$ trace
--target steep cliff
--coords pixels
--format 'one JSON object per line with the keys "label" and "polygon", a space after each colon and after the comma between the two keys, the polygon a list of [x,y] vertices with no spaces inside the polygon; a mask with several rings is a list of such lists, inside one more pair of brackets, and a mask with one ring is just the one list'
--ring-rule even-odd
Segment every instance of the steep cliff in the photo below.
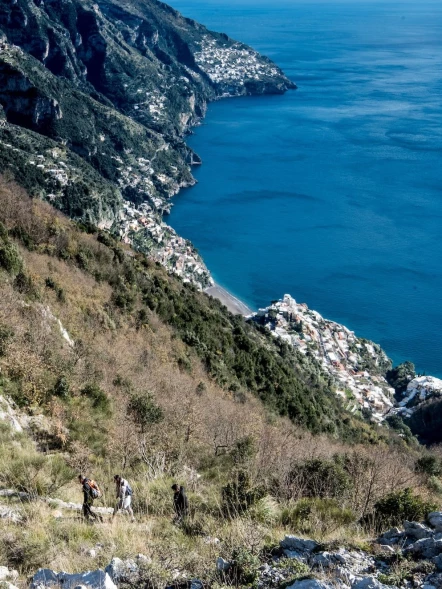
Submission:
{"label": "steep cliff", "polygon": [[[16,125],[52,139],[71,157],[72,151],[114,186],[113,203],[102,202],[99,206],[88,206],[86,193],[74,203],[61,186],[56,194],[43,182],[39,182],[39,193],[76,218],[88,218],[101,226],[117,221],[122,199],[149,203],[154,210],[162,211],[166,200],[184,186],[193,184],[189,165],[201,162],[183,142],[182,137],[205,113],[207,101],[223,96],[282,92],[294,86],[273,63],[246,46],[229,39],[226,35],[213,33],[164,4],[155,1],[125,2],[76,0],[58,1],[0,0],[0,100],[5,116],[2,128],[2,149],[15,150]],[[11,166],[18,180],[26,183],[27,173],[20,162],[11,163],[11,155],[1,163],[2,170]],[[32,147],[27,163],[36,155]]]}

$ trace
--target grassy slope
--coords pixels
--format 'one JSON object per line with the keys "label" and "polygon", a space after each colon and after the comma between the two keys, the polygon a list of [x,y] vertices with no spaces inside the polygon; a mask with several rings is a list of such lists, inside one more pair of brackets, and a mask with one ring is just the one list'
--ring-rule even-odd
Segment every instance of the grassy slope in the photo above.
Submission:
{"label": "grassy slope", "polygon": [[[0,393],[11,395],[34,420],[32,437],[0,430],[0,485],[65,500],[82,501],[75,474],[80,470],[91,474],[105,490],[104,504],[113,505],[112,473],[122,469],[135,488],[136,526],[122,519],[90,528],[73,513],[51,508],[39,501],[24,505],[1,498],[0,503],[19,509],[24,519],[20,526],[1,519],[0,557],[6,565],[18,567],[23,578],[41,565],[77,571],[107,564],[112,556],[135,556],[139,551],[153,557],[150,574],[158,587],[172,579],[174,569],[215,581],[214,560],[219,554],[229,559],[236,548],[245,547],[258,555],[286,532],[298,532],[319,537],[355,538],[361,533],[355,522],[386,492],[411,485],[428,494],[424,479],[413,472],[418,449],[408,449],[400,438],[390,438],[390,445],[383,444],[380,432],[343,414],[332,393],[315,378],[312,368],[296,365],[296,358],[238,318],[234,318],[217,302],[185,286],[143,257],[101,235],[87,234],[43,202],[29,200],[25,193],[3,179],[0,187],[1,219],[9,229],[9,237],[3,232],[0,260],[8,244],[10,271],[0,270]],[[227,516],[221,490],[229,482],[237,480],[240,472],[247,472],[246,493],[259,488],[264,497],[233,519]],[[188,528],[180,529],[171,524],[170,483],[177,479],[188,487],[194,516]],[[315,431],[332,423],[335,434],[353,431],[356,438],[379,442],[376,446],[348,445],[326,435],[314,435],[282,416],[291,405],[294,409],[293,417]],[[145,426],[128,409],[133,398],[145,399],[150,409],[160,406],[163,420]],[[307,491],[298,474],[311,459],[323,461],[313,478],[321,489]],[[70,335],[73,346],[63,337],[58,319]],[[220,545],[207,544],[206,536],[218,536]],[[95,558],[85,552],[101,543]],[[310,415],[308,404],[316,399],[317,406]]]}

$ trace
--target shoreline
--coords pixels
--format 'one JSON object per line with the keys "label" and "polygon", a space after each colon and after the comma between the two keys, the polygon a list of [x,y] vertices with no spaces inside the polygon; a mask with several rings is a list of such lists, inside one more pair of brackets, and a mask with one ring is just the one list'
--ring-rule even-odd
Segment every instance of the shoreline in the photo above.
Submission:
{"label": "shoreline", "polygon": [[203,292],[217,299],[226,306],[229,311],[234,314],[239,314],[245,316],[251,315],[254,311],[251,309],[244,303],[224,288],[214,282],[214,285],[203,290]]}

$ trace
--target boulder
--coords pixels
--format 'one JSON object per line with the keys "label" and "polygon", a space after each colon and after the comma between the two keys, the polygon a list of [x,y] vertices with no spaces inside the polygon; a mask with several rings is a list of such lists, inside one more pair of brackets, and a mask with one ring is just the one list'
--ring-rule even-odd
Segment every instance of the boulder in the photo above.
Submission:
{"label": "boulder", "polygon": [[401,532],[398,528],[392,528],[385,532],[378,538],[377,543],[384,545],[394,545],[399,543],[405,536],[405,532]]}
{"label": "boulder", "polygon": [[438,555],[442,552],[442,539],[428,538],[425,538],[418,540],[406,548],[404,552],[410,552],[419,557],[429,559],[433,558]]}
{"label": "boulder", "polygon": [[433,538],[434,534],[433,530],[422,524],[417,522],[413,522],[405,521],[404,526],[405,533],[407,537],[412,538],[416,540],[427,538]]}
{"label": "boulder", "polygon": [[286,588],[288,589],[333,589],[332,585],[321,580],[315,579],[305,579],[303,580],[296,581],[291,585]]}
{"label": "boulder", "polygon": [[19,576],[18,571],[9,568],[5,566],[0,566],[0,582],[15,581],[18,577]]}
{"label": "boulder", "polygon": [[337,561],[334,554],[325,551],[317,554],[314,554],[310,561],[310,565],[314,568],[318,568],[327,569],[335,565]]}
{"label": "boulder", "polygon": [[388,589],[389,586],[381,583],[376,577],[372,576],[368,576],[358,580],[352,585],[352,589]]}
{"label": "boulder", "polygon": [[74,589],[79,586],[84,586],[90,589],[117,589],[117,587],[108,574],[104,571],[100,569],[83,573],[71,574],[64,572],[57,573],[49,569],[39,569],[32,579],[30,584],[29,589],[44,589],[54,587],[58,589],[61,585],[65,589]]}
{"label": "boulder", "polygon": [[123,560],[115,556],[111,561],[109,565],[105,569],[105,573],[108,574],[114,583],[126,582],[126,583],[134,581],[138,578],[139,572],[139,567],[135,561],[131,559]]}
{"label": "boulder", "polygon": [[431,512],[428,516],[428,520],[431,525],[435,528],[436,532],[442,532],[442,512],[437,511],[439,512]]}
{"label": "boulder", "polygon": [[435,564],[438,571],[442,571],[442,554],[440,554],[438,555],[432,559],[433,563]]}
{"label": "boulder", "polygon": [[230,562],[225,560],[221,557],[219,557],[217,558],[217,562],[216,564],[217,570],[224,572],[230,569],[231,565],[231,563]]}
{"label": "boulder", "polygon": [[313,540],[305,539],[290,535],[286,535],[284,539],[279,543],[282,549],[298,553],[306,553],[312,551],[320,545]]}

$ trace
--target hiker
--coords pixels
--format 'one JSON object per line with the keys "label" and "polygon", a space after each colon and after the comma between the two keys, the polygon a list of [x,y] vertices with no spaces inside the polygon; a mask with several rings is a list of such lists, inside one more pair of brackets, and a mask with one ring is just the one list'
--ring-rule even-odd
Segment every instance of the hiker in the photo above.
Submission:
{"label": "hiker", "polygon": [[100,497],[101,493],[99,489],[97,484],[91,479],[89,479],[80,474],[78,478],[83,490],[83,514],[86,520],[97,521],[95,520],[103,521],[103,518],[98,514],[92,512],[91,508],[93,505],[94,499]]}
{"label": "hiker", "polygon": [[131,521],[134,522],[135,520],[131,504],[132,497],[133,491],[127,480],[123,478],[119,475],[114,475],[114,480],[116,487],[116,493],[117,503],[114,509],[113,516],[114,518],[118,510],[126,511],[131,517]]}
{"label": "hiker", "polygon": [[187,516],[189,508],[188,504],[188,500],[183,486],[181,486],[175,483],[171,487],[174,492],[174,506],[176,514],[175,518],[178,523]]}

